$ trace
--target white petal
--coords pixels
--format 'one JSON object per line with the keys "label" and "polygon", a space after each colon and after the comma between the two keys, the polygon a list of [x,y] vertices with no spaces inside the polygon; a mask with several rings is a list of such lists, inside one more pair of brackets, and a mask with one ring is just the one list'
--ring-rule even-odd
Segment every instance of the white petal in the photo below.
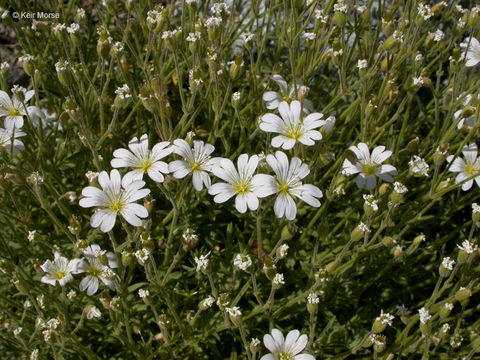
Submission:
{"label": "white petal", "polygon": [[246,196],[242,195],[237,195],[235,199],[235,206],[238,212],[242,213],[242,214],[246,212],[247,208],[247,201]]}
{"label": "white petal", "polygon": [[172,172],[174,177],[178,179],[184,178],[186,176],[191,172],[191,169],[185,161],[180,160],[176,160],[169,163],[169,171]]}
{"label": "white petal", "polygon": [[[293,148],[296,142],[295,139],[288,138],[284,138],[284,139],[282,147],[285,150],[289,150]],[[273,144],[273,139],[272,142]]]}
{"label": "white petal", "polygon": [[267,355],[263,355],[260,360],[275,360],[275,358],[273,354],[265,354]]}
{"label": "white petal", "polygon": [[[300,332],[296,329],[289,332],[286,337],[284,348],[287,351],[291,351],[295,345],[299,336],[300,336]],[[296,354],[292,352],[294,356]]]}
{"label": "white petal", "polygon": [[296,355],[297,354],[301,352],[306,346],[308,342],[308,338],[306,334],[300,336],[292,348],[291,347],[292,354]]}
{"label": "white petal", "polygon": [[225,202],[235,195],[235,193],[231,185],[226,183],[216,183],[211,186],[208,191],[210,195],[215,195],[214,200],[217,203],[221,203]]}
{"label": "white petal", "polygon": [[297,360],[315,360],[315,359],[312,355],[308,354],[298,354],[300,355],[296,355],[294,359]]}
{"label": "white petal", "polygon": [[292,197],[290,196],[285,196],[286,203],[285,216],[287,220],[291,220],[290,221],[295,219],[297,212],[297,208],[295,203]]}
{"label": "white petal", "polygon": [[266,334],[265,336],[264,334],[263,341],[265,346],[270,352],[275,353],[279,352],[280,351],[280,347],[277,344],[275,340],[270,334]]}
{"label": "white petal", "polygon": [[370,190],[374,189],[376,185],[376,177],[372,175],[367,175],[369,176],[366,176],[367,189]]}
{"label": "white petal", "polygon": [[284,337],[282,333],[278,329],[274,328],[275,329],[272,329],[271,333],[276,344],[279,346],[283,347],[284,343]]}
{"label": "white petal", "polygon": [[366,181],[365,176],[365,175],[361,173],[357,176],[356,181],[356,183],[357,187],[361,189],[362,188],[364,187]]}

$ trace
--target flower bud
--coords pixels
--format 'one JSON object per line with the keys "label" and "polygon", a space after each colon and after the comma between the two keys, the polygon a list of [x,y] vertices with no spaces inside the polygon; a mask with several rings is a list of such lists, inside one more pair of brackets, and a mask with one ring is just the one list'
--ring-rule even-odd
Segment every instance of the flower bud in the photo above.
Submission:
{"label": "flower bud", "polygon": [[363,238],[365,234],[366,233],[370,233],[371,231],[368,227],[367,225],[362,222],[352,231],[351,236],[351,240],[353,241],[357,241]]}
{"label": "flower bud", "polygon": [[292,239],[295,234],[295,230],[292,225],[287,224],[282,228],[281,235],[281,239],[285,240],[287,241]]}
{"label": "flower bud", "polygon": [[230,299],[228,294],[227,293],[223,293],[219,295],[216,303],[220,310],[224,310],[228,307],[230,303]]}
{"label": "flower bud", "polygon": [[472,206],[472,220],[476,223],[477,227],[480,226],[480,207],[477,203],[473,203]]}
{"label": "flower bud", "polygon": [[274,279],[274,278],[277,273],[277,269],[272,258],[271,257],[267,255],[268,256],[265,256],[264,262],[263,271],[266,276],[270,281]]}
{"label": "flower bud", "polygon": [[256,338],[252,338],[251,342],[249,346],[250,351],[255,354],[256,353],[260,350],[261,346],[261,344],[260,340]]}
{"label": "flower bud", "polygon": [[472,343],[472,347],[475,352],[478,353],[480,352],[480,337],[477,336],[473,341]]}
{"label": "flower bud", "polygon": [[225,310],[229,316],[230,321],[236,326],[240,326],[242,323],[242,314],[239,308],[240,307],[235,306],[231,308],[226,308]]}
{"label": "flower bud", "polygon": [[373,346],[374,351],[375,351],[378,353],[380,353],[384,351],[386,346],[386,339],[385,337],[380,335],[380,336],[377,335],[374,341]]}
{"label": "flower bud", "polygon": [[97,55],[102,59],[107,59],[109,56],[111,49],[111,44],[109,38],[108,38],[104,40],[99,39],[97,43]]}
{"label": "flower bud", "polygon": [[307,309],[310,314],[315,314],[317,311],[319,302],[319,298],[316,292],[311,292],[307,297]]}
{"label": "flower bud", "polygon": [[396,241],[391,237],[388,236],[386,237],[382,240],[382,244],[387,247],[390,247],[396,244]]}
{"label": "flower bud", "polygon": [[123,266],[126,267],[132,262],[133,258],[133,252],[129,249],[127,250],[122,251],[121,256],[121,261]]}
{"label": "flower bud", "polygon": [[297,100],[301,102],[305,100],[307,97],[310,90],[310,88],[306,86],[303,85],[299,88],[297,96]]}
{"label": "flower bud", "polygon": [[453,308],[453,304],[449,303],[445,303],[443,307],[440,310],[439,314],[442,319],[443,319],[447,318],[450,314]]}
{"label": "flower bud", "polygon": [[345,26],[346,22],[346,15],[345,13],[340,11],[336,11],[333,16],[332,21],[336,26],[341,28]]}
{"label": "flower bud", "polygon": [[455,295],[455,299],[460,302],[468,299],[472,296],[472,291],[468,288],[461,287],[456,293]]}
{"label": "flower bud", "polygon": [[211,296],[210,296],[206,298],[202,300],[201,300],[198,306],[200,311],[204,311],[208,309],[212,306],[215,301],[215,299]]}

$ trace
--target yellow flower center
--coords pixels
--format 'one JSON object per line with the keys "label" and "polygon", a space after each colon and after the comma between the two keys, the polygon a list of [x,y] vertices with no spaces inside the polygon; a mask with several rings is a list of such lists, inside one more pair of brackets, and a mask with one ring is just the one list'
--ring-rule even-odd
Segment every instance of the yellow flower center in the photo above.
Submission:
{"label": "yellow flower center", "polygon": [[280,352],[279,354],[278,352],[276,359],[279,360],[294,360],[294,356],[289,352]]}
{"label": "yellow flower center", "polygon": [[287,96],[283,96],[282,99],[282,100],[288,102],[286,103],[290,104],[292,100],[291,98]]}
{"label": "yellow flower center", "polygon": [[249,192],[250,192],[251,188],[250,183],[248,182],[243,181],[234,185],[234,189],[237,194],[239,194],[243,195]]}
{"label": "yellow flower center", "polygon": [[57,272],[55,275],[56,279],[59,280],[63,279],[66,275],[65,272]]}
{"label": "yellow flower center", "polygon": [[119,199],[112,199],[108,207],[109,210],[116,213],[120,212],[124,209],[125,205],[125,203],[123,200]]}
{"label": "yellow flower center", "polygon": [[285,129],[284,137],[285,136],[292,139],[297,140],[302,137],[305,131],[304,130],[301,124],[297,124]]}
{"label": "yellow flower center", "polygon": [[20,116],[21,114],[19,110],[15,108],[11,108],[10,110],[9,108],[8,115],[11,116]]}
{"label": "yellow flower center", "polygon": [[101,270],[96,268],[97,267],[91,267],[88,272],[88,274],[92,276],[97,277],[101,274]]}
{"label": "yellow flower center", "polygon": [[289,194],[289,186],[286,184],[278,184],[278,186],[279,192],[285,195]]}
{"label": "yellow flower center", "polygon": [[375,175],[376,173],[377,167],[378,165],[372,162],[366,162],[362,164],[362,173],[364,173],[366,175]]}
{"label": "yellow flower center", "polygon": [[189,165],[189,166],[193,172],[194,171],[200,170],[200,164],[197,162],[191,162]]}
{"label": "yellow flower center", "polygon": [[464,172],[470,176],[476,175],[478,172],[475,168],[475,167],[470,164],[466,164]]}
{"label": "yellow flower center", "polygon": [[148,158],[142,161],[139,166],[139,169],[143,170],[143,172],[147,172],[151,167],[153,164],[149,156]]}

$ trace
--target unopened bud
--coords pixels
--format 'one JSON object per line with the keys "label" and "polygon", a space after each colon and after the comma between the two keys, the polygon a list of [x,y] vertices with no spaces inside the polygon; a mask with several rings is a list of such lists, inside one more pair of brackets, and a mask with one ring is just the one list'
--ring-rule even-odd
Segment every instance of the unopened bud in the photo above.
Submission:
{"label": "unopened bud", "polygon": [[455,299],[460,302],[461,301],[468,299],[472,296],[472,291],[468,288],[463,288],[463,287],[459,289],[455,295]]}

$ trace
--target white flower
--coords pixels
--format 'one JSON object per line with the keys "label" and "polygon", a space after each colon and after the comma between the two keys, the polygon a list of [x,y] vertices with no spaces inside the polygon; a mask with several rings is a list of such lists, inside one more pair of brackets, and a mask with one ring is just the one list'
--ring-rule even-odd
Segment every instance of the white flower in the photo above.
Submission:
{"label": "white flower", "polygon": [[449,257],[444,257],[446,258],[443,258],[441,266],[449,270],[453,270],[454,264],[455,266],[455,261],[450,259]]}
{"label": "white flower", "polygon": [[358,187],[362,188],[366,185],[367,189],[370,190],[374,189],[376,185],[376,176],[387,182],[393,182],[392,176],[397,175],[397,169],[391,165],[380,165],[392,155],[392,151],[385,150],[385,146],[379,146],[375,147],[370,155],[368,147],[365,143],[361,142],[356,146],[352,146],[348,148],[356,155],[357,160],[354,164],[347,159],[344,160],[342,173],[348,175],[359,174],[356,181]]}
{"label": "white flower", "polygon": [[89,246],[83,251],[86,261],[82,261],[78,267],[78,271],[82,273],[86,273],[87,275],[80,283],[79,287],[81,291],[86,291],[87,295],[91,296],[97,292],[100,280],[108,287],[113,290],[115,287],[115,283],[118,278],[118,276],[110,269],[118,267],[115,254],[111,252],[106,252],[101,250],[100,246],[94,244]]}
{"label": "white flower", "polygon": [[462,243],[462,246],[458,245],[456,246],[460,249],[468,254],[474,253],[473,252],[478,250],[478,249],[477,245],[475,245],[469,242],[468,240],[464,240]]}
{"label": "white flower", "polygon": [[[131,98],[131,95],[129,86],[126,84],[125,84],[121,87],[120,87],[115,90],[115,94],[121,99],[123,100],[129,98]],[[148,146],[148,136],[147,138],[147,148]],[[144,136],[146,136],[145,134]],[[136,139],[135,137],[134,139]]]}
{"label": "white flower", "polygon": [[283,274],[279,273],[277,273],[272,280],[272,283],[274,287],[279,287],[283,285],[285,285],[284,276]]}
{"label": "white flower", "polygon": [[374,195],[369,194],[365,194],[364,193],[363,198],[365,201],[365,205],[371,208],[373,212],[379,211],[378,210],[378,200],[375,199]]}
{"label": "white flower", "polygon": [[78,274],[79,272],[78,267],[82,260],[78,259],[69,260],[61,255],[60,253],[56,252],[54,254],[54,260],[53,264],[50,260],[45,261],[41,268],[47,274],[41,278],[41,282],[47,284],[55,286],[57,281],[62,287],[67,283],[74,279],[73,278],[72,274]]}
{"label": "white flower", "polygon": [[385,325],[392,326],[392,321],[394,320],[394,316],[388,313],[384,313],[382,308],[380,316],[377,317],[376,320],[377,321],[381,322],[382,325]]}
{"label": "white flower", "polygon": [[176,139],[173,143],[173,152],[181,156],[185,160],[176,160],[169,163],[169,171],[172,172],[174,177],[178,179],[186,177],[188,174],[192,173],[192,180],[194,188],[198,191],[202,190],[204,184],[207,189],[211,187],[211,181],[207,171],[211,171],[212,167],[217,163],[219,159],[210,157],[214,150],[214,146],[210,144],[206,144],[202,141],[193,140],[193,149],[184,139]]}
{"label": "white flower", "polygon": [[200,272],[200,271],[204,272],[206,271],[209,264],[209,260],[208,257],[210,254],[210,252],[205,255],[201,255],[200,257],[195,257],[194,260],[196,264],[196,272]]}
{"label": "white flower", "polygon": [[77,294],[76,293],[74,290],[70,290],[67,294],[67,298],[70,300],[71,300],[75,299]]}
{"label": "white flower", "polygon": [[359,59],[357,64],[357,68],[360,69],[364,69],[368,67],[368,60],[364,59]]}
{"label": "white flower", "polygon": [[285,258],[288,252],[289,246],[287,244],[283,244],[278,248],[276,253],[278,258],[281,259]]}
{"label": "white flower", "polygon": [[258,165],[258,156],[254,155],[249,158],[247,154],[241,154],[237,160],[238,172],[231,160],[222,158],[218,162],[212,169],[213,174],[226,182],[222,182],[214,184],[209,188],[209,194],[215,196],[213,200],[217,203],[221,203],[225,202],[236,195],[235,202],[236,209],[241,213],[245,213],[248,208],[254,211],[258,208],[259,202],[258,198],[262,198],[271,195],[271,192],[265,190],[264,185],[271,176],[262,174],[253,175]]}
{"label": "white flower", "polygon": [[138,261],[141,265],[145,265],[148,260],[150,256],[150,253],[148,249],[144,248],[141,249],[136,251],[135,252],[134,254]]}
{"label": "white flower", "polygon": [[472,212],[473,214],[480,213],[480,205],[479,205],[476,203],[472,203]]}
{"label": "white flower", "polygon": [[69,34],[74,34],[79,31],[80,27],[77,23],[71,23],[73,24],[69,24],[71,25],[66,28],[68,29],[66,29]]}
{"label": "white flower", "polygon": [[240,35],[240,36],[244,43],[247,43],[254,39],[254,34],[250,32],[245,32]]}
{"label": "white flower", "polygon": [[323,117],[323,113],[311,113],[302,119],[302,107],[300,101],[294,100],[289,104],[283,100],[278,107],[281,117],[272,113],[268,113],[262,116],[259,128],[266,132],[278,133],[279,135],[274,137],[271,142],[272,146],[277,148],[281,147],[286,150],[292,149],[297,141],[307,146],[311,146],[315,144],[314,140],[322,140],[322,135],[317,129],[325,124],[325,120],[319,120]]}
{"label": "white flower", "polygon": [[136,136],[128,143],[129,150],[123,148],[115,150],[112,155],[116,158],[111,160],[111,167],[118,168],[130,167],[135,169],[125,174],[124,179],[127,182],[138,180],[142,180],[144,173],[147,173],[150,178],[155,181],[160,183],[164,181],[164,174],[169,174],[168,164],[160,160],[173,152],[173,147],[168,147],[170,143],[166,141],[156,144],[151,151],[148,148],[148,134],[143,134],[139,141]]}
{"label": "white flower", "polygon": [[61,72],[67,70],[69,64],[67,60],[63,61],[59,61],[55,63],[55,67],[57,72]]}
{"label": "white flower", "polygon": [[343,0],[339,0],[338,2],[334,4],[334,12],[340,12],[347,13],[347,7],[344,2]]}
{"label": "white flower", "polygon": [[413,77],[413,85],[419,87],[423,86],[424,84],[423,78],[421,77]]}
{"label": "white flower", "polygon": [[[276,74],[271,77],[277,84],[280,88],[280,93],[273,91],[268,91],[263,94],[263,100],[265,101],[267,109],[272,110],[277,109],[282,101],[287,101],[288,104],[293,100],[295,100],[295,86],[293,85],[289,88],[287,83],[281,75]],[[311,102],[307,99],[303,100],[303,112],[309,113],[313,111],[313,106]],[[296,81],[297,92],[304,84],[301,80],[297,78]]]}
{"label": "white flower", "polygon": [[470,67],[472,67],[476,65],[480,62],[480,43],[477,39],[472,37],[469,44],[469,38],[466,38],[460,45],[460,47],[464,50],[462,54],[461,59],[465,59],[467,60],[465,66]]}
{"label": "white flower", "polygon": [[215,298],[212,296],[210,296],[204,299],[200,302],[199,307],[201,310],[205,310],[209,308],[215,303]]}
{"label": "white flower", "polygon": [[263,356],[260,360],[315,360],[314,356],[307,354],[300,354],[306,346],[308,342],[308,338],[307,335],[300,335],[299,330],[293,330],[288,333],[286,339],[284,337],[282,333],[277,329],[272,329],[271,334],[266,334],[263,338],[264,346],[271,352]]}
{"label": "white flower", "polygon": [[428,20],[431,17],[433,16],[433,12],[431,10],[430,6],[425,4],[420,3],[418,6],[417,11],[418,9],[418,13],[424,20]]}
{"label": "white flower", "polygon": [[325,15],[323,10],[321,9],[316,9],[314,13],[314,17],[322,23],[326,24],[328,20],[328,15]]}
{"label": "white flower", "polygon": [[39,351],[38,349],[34,349],[31,353],[30,356],[30,360],[37,360],[38,358]]}
{"label": "white flower", "polygon": [[8,151],[12,151],[13,155],[24,149],[24,145],[22,141],[16,139],[25,136],[26,134],[18,129],[14,127],[10,128],[7,127],[6,129],[0,128],[0,147],[4,148]]}
{"label": "white flower", "polygon": [[[8,94],[4,91],[0,90],[0,117],[5,117],[5,129],[20,128],[24,125],[24,121],[23,117],[38,109],[34,106],[26,106],[26,109],[23,104],[15,95],[10,98]],[[32,97],[35,91],[31,90],[29,91],[24,91],[24,103],[26,104]]]}
{"label": "white flower", "polygon": [[206,27],[218,27],[220,26],[222,22],[222,18],[220,17],[210,17],[206,19],[205,24]]}
{"label": "white flower", "polygon": [[420,310],[419,308],[420,321],[422,324],[426,324],[431,318],[432,317],[429,313],[428,310],[423,307]]}
{"label": "white flower", "polygon": [[145,197],[150,193],[150,189],[142,189],[146,182],[140,180],[138,181],[129,182],[122,180],[118,171],[114,169],[110,173],[110,177],[106,171],[102,171],[97,178],[102,190],[92,186],[85,187],[82,191],[83,198],[79,202],[80,206],[87,208],[92,207],[100,208],[92,215],[90,223],[93,228],[100,227],[101,231],[106,232],[110,231],[113,227],[115,223],[117,214],[120,213],[125,220],[130,224],[134,226],[139,226],[143,223],[140,218],[146,218],[148,215],[148,210],[143,206],[134,202]]}
{"label": "white flower", "polygon": [[308,294],[307,298],[307,302],[310,304],[319,304],[320,300],[318,296],[317,292],[312,292]]}
{"label": "white flower", "polygon": [[443,31],[439,29],[438,28],[434,34],[434,41],[438,42],[442,40],[443,40],[445,35]]}
{"label": "white flower", "polygon": [[[450,163],[453,162],[448,171],[460,173],[456,176],[455,183],[457,184],[463,182],[462,186],[462,190],[465,191],[469,190],[472,187],[474,179],[477,184],[480,188],[480,159],[477,158],[477,154],[478,152],[476,143],[470,143],[469,145],[465,145],[462,151],[464,158],[456,157],[455,159],[453,155],[448,156],[446,160]],[[468,181],[464,182],[466,179],[470,179]]]}
{"label": "white flower", "polygon": [[238,306],[233,306],[235,307],[229,307],[225,308],[226,313],[227,312],[230,317],[239,317],[243,314]]}
{"label": "white flower", "polygon": [[420,157],[416,155],[414,155],[414,157],[409,161],[410,171],[414,176],[423,176],[428,177],[428,174],[429,166],[425,161],[425,160]]}
{"label": "white flower", "polygon": [[270,194],[274,193],[278,193],[274,206],[275,215],[279,218],[285,216],[288,220],[292,220],[296,217],[297,209],[294,201],[294,197],[301,199],[309,205],[317,208],[321,205],[319,200],[323,195],[319,188],[310,184],[302,184],[301,180],[307,176],[310,171],[308,165],[304,163],[297,157],[292,158],[290,163],[285,153],[278,151],[274,155],[267,155],[267,162],[275,173],[275,177],[269,176],[264,178],[264,186]]}
{"label": "white flower", "polygon": [[462,115],[463,110],[459,110],[454,113],[454,117],[456,121],[460,116],[460,120],[458,121],[457,128],[461,131],[465,126],[466,130],[470,131],[473,127],[475,124],[475,116],[472,116],[465,118]]}
{"label": "white flower", "polygon": [[325,121],[324,125],[321,128],[321,132],[325,135],[331,134],[333,131],[336,121],[336,120],[335,116],[329,116]]}
{"label": "white flower", "polygon": [[114,54],[118,54],[123,51],[124,47],[124,46],[120,41],[119,43],[118,41],[113,44],[112,49],[114,53]]}
{"label": "white flower", "polygon": [[187,37],[186,40],[188,42],[195,42],[201,38],[201,33],[197,31],[193,32],[190,32]]}
{"label": "white flower", "polygon": [[252,264],[252,261],[249,255],[239,254],[237,254],[234,259],[233,263],[235,267],[246,272],[248,271]]}
{"label": "white flower", "polygon": [[88,305],[85,307],[85,311],[87,319],[100,318],[101,318],[101,313],[99,309],[93,305]]}
{"label": "white flower", "polygon": [[305,32],[304,34],[303,32],[303,37],[307,40],[311,41],[315,40],[316,36],[317,35],[313,32]]}
{"label": "white flower", "polygon": [[399,194],[404,194],[404,193],[408,192],[408,188],[403,184],[399,182],[395,182],[394,185],[394,191]]}
{"label": "white flower", "polygon": [[90,183],[91,183],[97,179],[99,174],[98,172],[88,171],[87,171],[85,175],[87,178],[89,182]]}
{"label": "white flower", "polygon": [[138,293],[139,297],[142,299],[143,299],[147,298],[150,294],[148,290],[140,289],[139,288]]}

